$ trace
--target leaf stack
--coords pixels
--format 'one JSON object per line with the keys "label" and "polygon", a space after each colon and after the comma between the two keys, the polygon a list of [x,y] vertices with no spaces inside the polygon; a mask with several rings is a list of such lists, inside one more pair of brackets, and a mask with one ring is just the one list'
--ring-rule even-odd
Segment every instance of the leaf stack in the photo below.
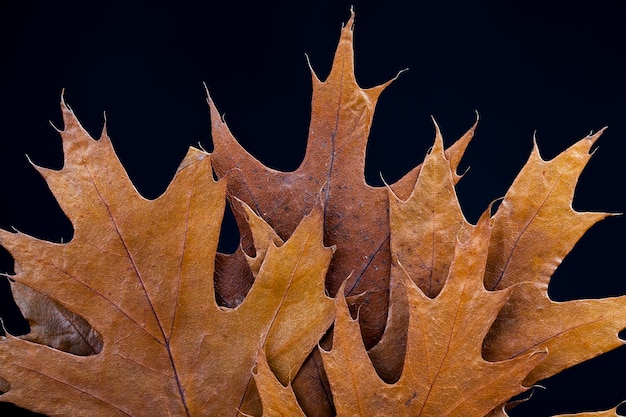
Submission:
{"label": "leaf stack", "polygon": [[[626,327],[626,296],[554,303],[546,293],[552,273],[588,228],[610,214],[573,211],[573,190],[601,132],[585,137],[552,160],[543,161],[536,147],[496,210],[488,206],[475,226],[465,220],[455,190],[458,165],[477,125],[446,150],[437,124],[434,144],[422,163],[394,184],[372,188],[364,180],[365,150],[377,99],[389,82],[369,89],[360,88],[354,76],[353,15],[342,32],[330,74],[322,81],[312,70],[313,102],[306,157],[294,172],[280,172],[266,167],[239,146],[209,96],[214,152],[190,149],[165,193],[152,201],[139,196],[116,156],[105,129],[98,141],[88,136],[69,107],[62,101],[64,165],[60,171],[37,167],[75,228],[71,242],[54,244],[18,232],[0,231],[0,243],[15,257],[15,275],[8,276],[15,299],[32,329],[28,335],[3,337],[0,342],[0,400],[52,416],[423,416],[504,417],[511,398],[527,390],[532,384],[623,344],[616,334]],[[242,234],[241,247],[233,254],[218,254],[217,241],[227,198]],[[579,416],[617,416],[616,409]]]}

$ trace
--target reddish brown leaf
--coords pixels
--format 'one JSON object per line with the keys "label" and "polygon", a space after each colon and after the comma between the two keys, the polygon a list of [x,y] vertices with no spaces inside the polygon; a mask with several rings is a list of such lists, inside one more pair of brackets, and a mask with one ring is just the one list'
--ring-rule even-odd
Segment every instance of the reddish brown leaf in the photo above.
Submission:
{"label": "reddish brown leaf", "polygon": [[[292,172],[281,172],[268,168],[245,151],[232,135],[209,97],[215,151],[212,156],[215,169],[219,177],[228,176],[228,194],[243,200],[266,220],[282,238],[290,235],[305,213],[309,212],[321,193],[324,208],[325,244],[337,246],[326,281],[330,294],[334,294],[345,279],[351,277],[348,295],[368,292],[361,302],[360,315],[366,345],[371,346],[382,335],[387,311],[390,262],[388,206],[387,190],[382,187],[372,187],[366,184],[364,174],[366,144],[376,104],[380,94],[391,81],[369,89],[359,87],[354,76],[353,35],[354,14],[343,29],[330,74],[323,82],[311,69],[313,86],[312,110],[306,154],[299,168]],[[410,192],[419,171],[419,167],[391,186],[395,193],[403,197]],[[455,167],[473,134],[474,127],[448,151]],[[251,252],[252,244],[245,226],[243,214],[234,203],[233,210],[242,234],[242,244],[245,251]]]}

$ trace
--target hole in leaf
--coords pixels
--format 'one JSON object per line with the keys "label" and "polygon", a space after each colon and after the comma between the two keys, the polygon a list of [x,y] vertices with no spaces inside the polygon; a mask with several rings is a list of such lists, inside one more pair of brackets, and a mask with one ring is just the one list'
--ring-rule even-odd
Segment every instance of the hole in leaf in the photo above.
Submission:
{"label": "hole in leaf", "polygon": [[238,306],[244,299],[251,287],[254,280],[252,272],[244,258],[243,251],[236,251],[240,243],[240,234],[229,202],[225,207],[224,218],[222,222],[218,244],[218,253],[215,259],[215,298],[218,305],[231,308]]}
{"label": "hole in leaf", "polygon": [[[0,327],[0,334],[5,335],[4,329],[14,335],[22,335],[28,333],[30,330],[28,323],[24,318],[16,304],[12,295],[9,283],[9,278],[0,277],[0,318],[2,318],[2,327]],[[0,246],[0,271],[9,275],[14,275],[13,259],[9,253],[4,248]]]}
{"label": "hole in leaf", "polygon": [[8,280],[3,278],[0,287],[0,318],[2,318],[2,328],[0,328],[0,334],[5,335],[5,329],[11,334],[15,336],[24,335],[30,332],[30,328],[28,323],[17,306],[12,296]]}
{"label": "hole in leaf", "polygon": [[233,253],[238,248],[240,240],[240,234],[229,202],[225,208],[224,215],[221,226],[218,244],[218,251],[222,253]]}

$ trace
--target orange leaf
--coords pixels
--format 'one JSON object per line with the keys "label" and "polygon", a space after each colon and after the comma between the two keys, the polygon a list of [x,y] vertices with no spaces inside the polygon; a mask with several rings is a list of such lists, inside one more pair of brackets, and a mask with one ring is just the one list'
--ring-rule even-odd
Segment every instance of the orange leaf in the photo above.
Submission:
{"label": "orange leaf", "polygon": [[[547,291],[550,278],[557,266],[589,227],[610,214],[604,213],[581,213],[571,209],[574,189],[579,176],[590,157],[589,150],[602,131],[581,140],[549,162],[540,157],[536,145],[528,161],[515,180],[494,216],[494,227],[490,245],[485,284],[489,289],[500,289],[515,286],[510,300],[504,307],[485,341],[485,356],[492,360],[501,360],[539,349],[548,349],[549,355],[525,380],[530,384],[557,373],[564,369],[624,344],[617,334],[626,326],[626,296],[591,300],[578,300],[566,302],[554,302],[549,299]],[[533,285],[514,286],[520,282],[529,282]]]}
{"label": "orange leaf", "polygon": [[294,374],[333,320],[332,300],[324,295],[324,277],[333,251],[322,244],[322,209],[316,205],[285,243],[276,247],[260,218],[246,208],[259,245],[267,248],[254,285],[245,299],[235,310],[217,306],[213,281],[214,260],[225,201],[226,185],[213,180],[209,154],[191,148],[165,193],[155,200],[146,200],[137,193],[117,159],[105,131],[99,141],[92,140],[63,103],[65,166],[59,171],[38,168],[75,227],[73,240],[59,245],[18,233],[0,232],[1,242],[16,259],[16,274],[10,278],[41,293],[84,318],[102,337],[102,351],[90,356],[77,356],[8,335],[0,341],[0,375],[3,389],[10,388],[0,399],[52,415],[236,415],[238,410],[261,414],[251,374],[259,348],[264,347],[276,372],[285,380]]}
{"label": "orange leaf", "polygon": [[562,260],[571,250],[575,244],[592,225],[611,214],[605,213],[575,212],[572,207],[572,201],[576,184],[581,173],[590,158],[589,150],[602,133],[604,129],[595,134],[585,137],[550,161],[545,161],[541,158],[536,143],[528,160],[507,192],[494,217],[495,221],[489,251],[488,266],[485,277],[485,286],[489,289],[497,289],[506,288],[520,282],[537,282],[548,283],[551,276]]}

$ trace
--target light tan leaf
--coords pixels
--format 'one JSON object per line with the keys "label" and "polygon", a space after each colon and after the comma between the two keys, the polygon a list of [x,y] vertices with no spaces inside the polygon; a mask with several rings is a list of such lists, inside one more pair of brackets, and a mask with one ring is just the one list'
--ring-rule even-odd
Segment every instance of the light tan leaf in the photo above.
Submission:
{"label": "light tan leaf", "polygon": [[21,336],[23,339],[42,344],[77,355],[85,356],[99,353],[102,347],[102,338],[82,317],[71,312],[55,301],[28,287],[10,279],[11,290],[16,303],[31,328],[28,334]]}
{"label": "light tan leaf", "polygon": [[[485,342],[485,356],[492,360],[501,360],[539,349],[548,349],[549,355],[528,377],[524,383],[530,384],[555,374],[564,369],[622,345],[623,341],[618,338],[618,332],[626,327],[626,296],[601,299],[554,302],[549,299],[547,290],[551,275],[562,260],[589,227],[610,214],[604,213],[584,213],[573,211],[572,204],[574,189],[579,176],[590,157],[589,151],[602,131],[581,140],[550,161],[544,161],[535,146],[528,161],[515,180],[494,216],[494,227],[490,245],[485,284],[489,289],[500,289],[515,286],[512,296],[500,313]],[[529,282],[533,285],[514,286],[520,282]]]}

